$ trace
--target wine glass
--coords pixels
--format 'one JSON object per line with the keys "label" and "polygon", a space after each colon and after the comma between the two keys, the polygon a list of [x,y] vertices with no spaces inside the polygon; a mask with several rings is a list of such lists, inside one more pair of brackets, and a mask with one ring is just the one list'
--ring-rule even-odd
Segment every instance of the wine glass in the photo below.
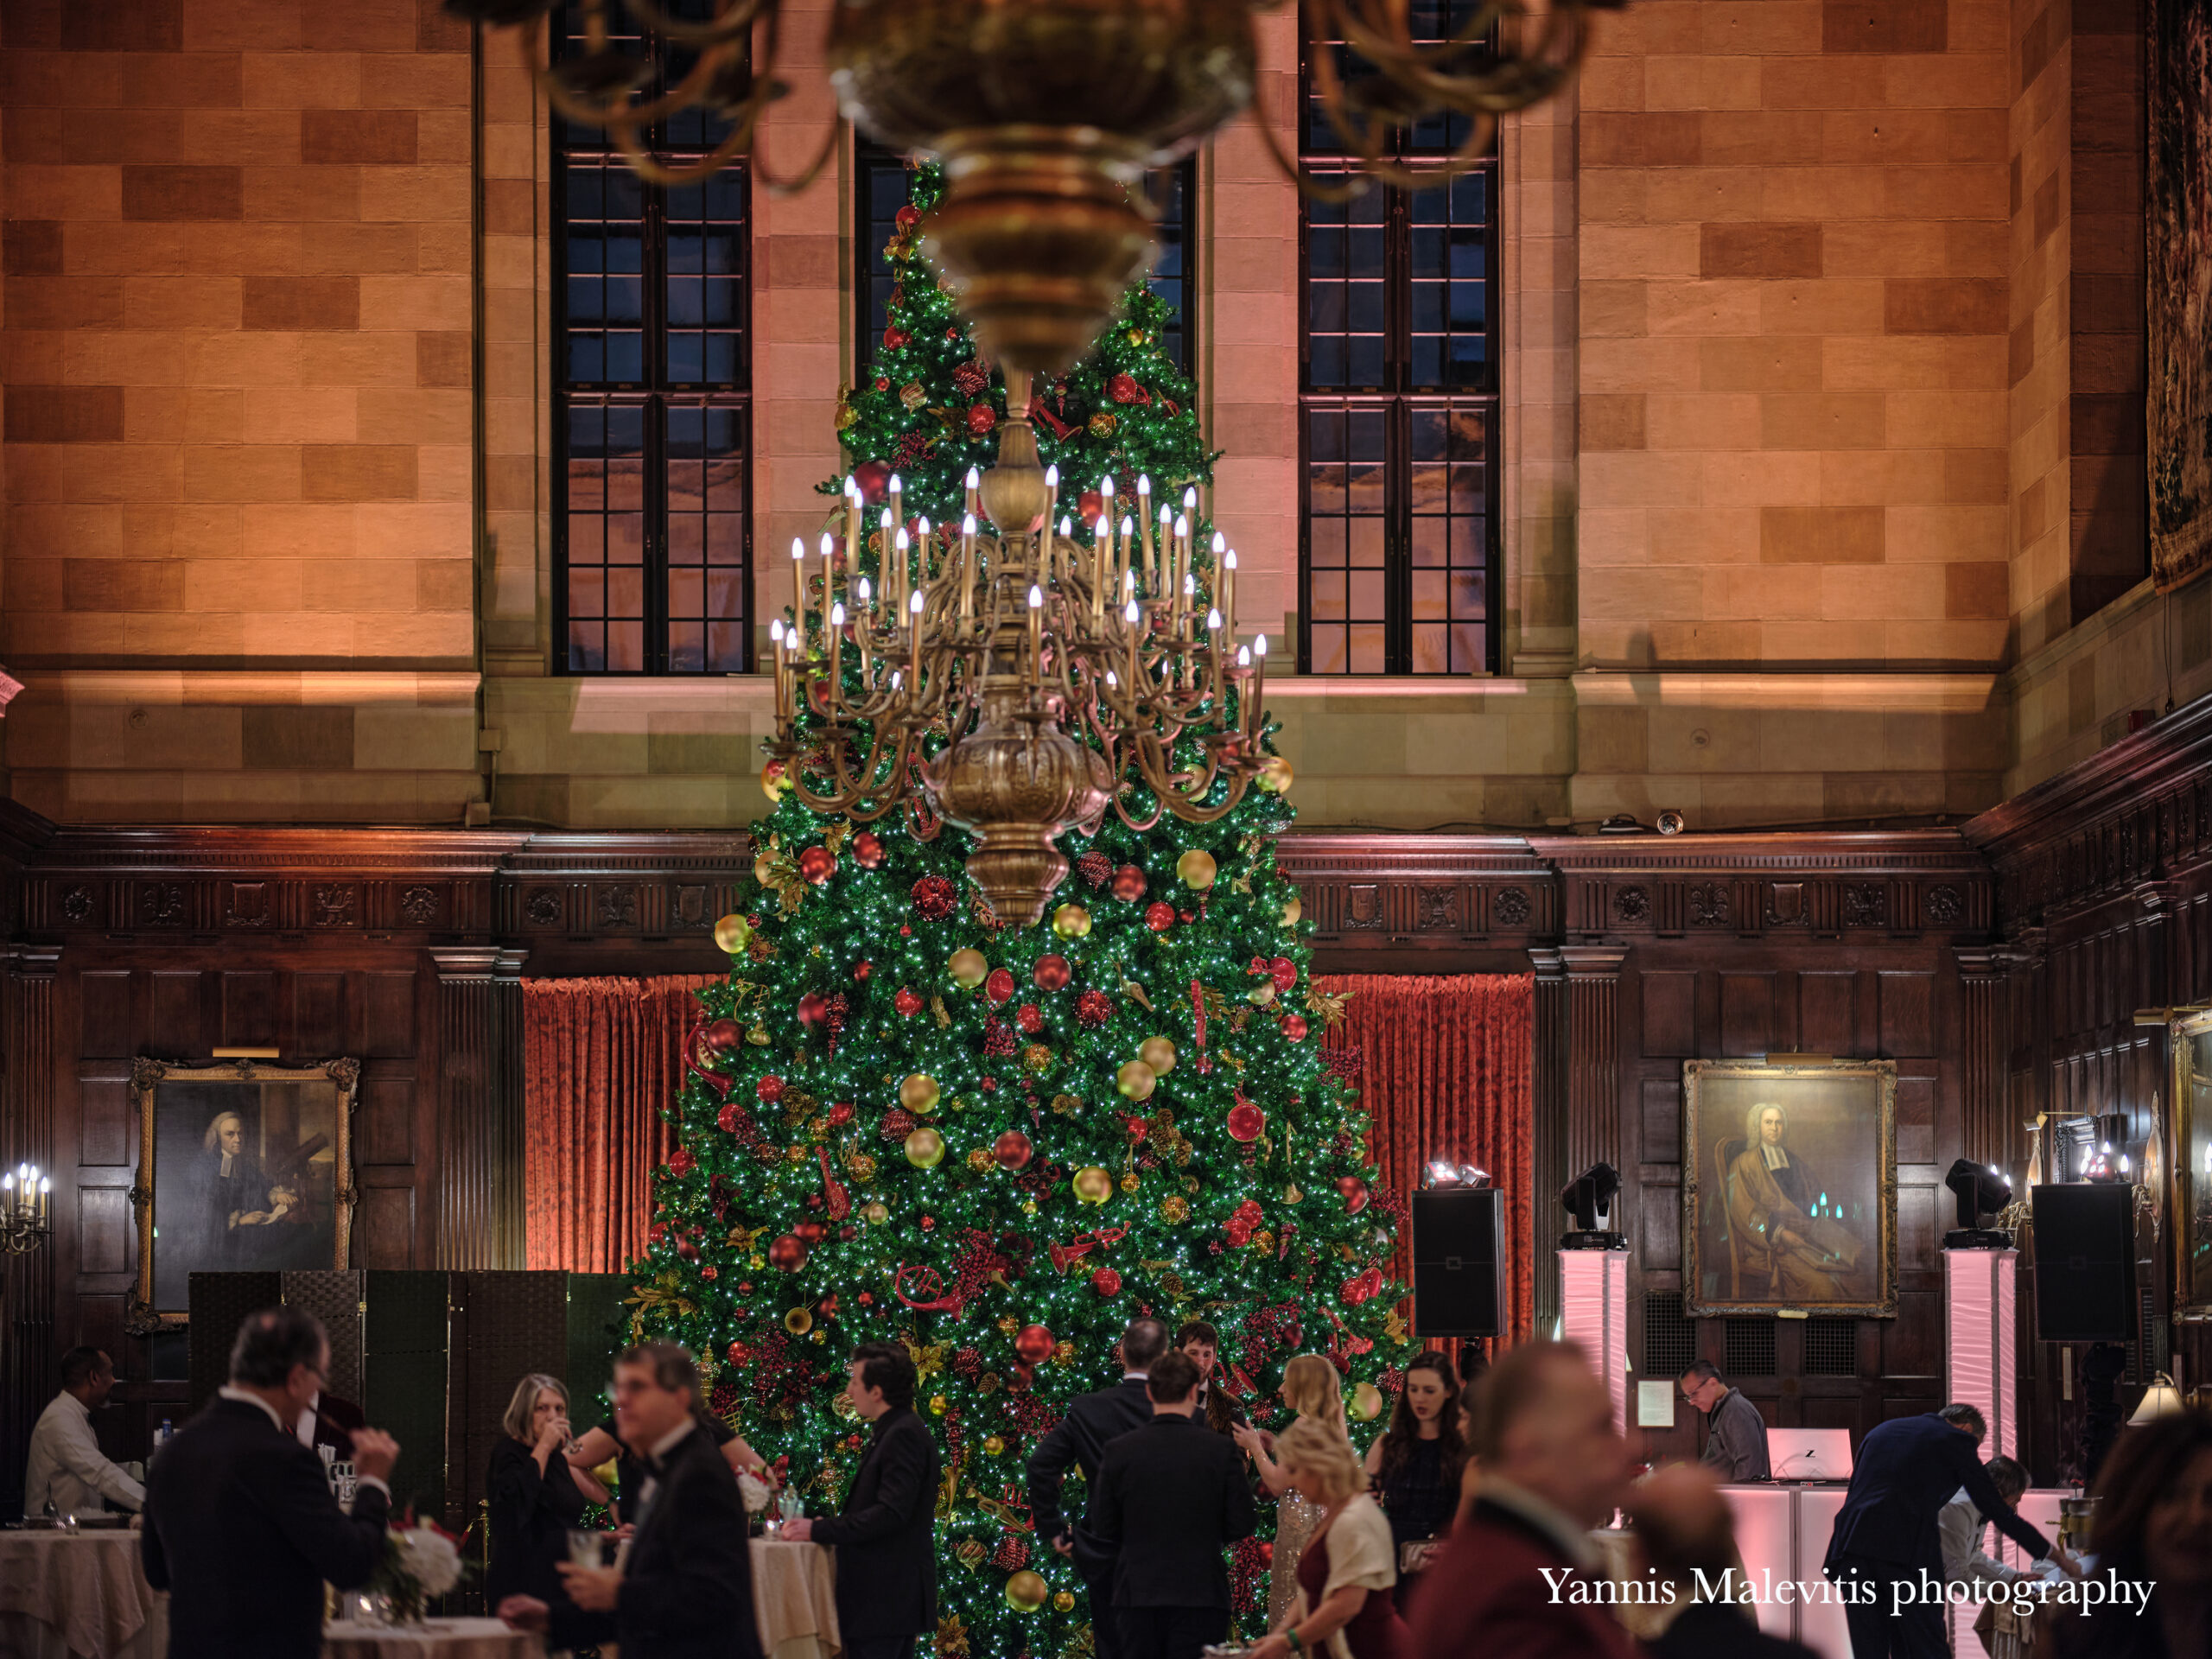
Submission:
{"label": "wine glass", "polygon": [[574,1528],[568,1532],[569,1554],[570,1563],[579,1567],[597,1570],[602,1567],[604,1559],[603,1548],[604,1535],[597,1531]]}

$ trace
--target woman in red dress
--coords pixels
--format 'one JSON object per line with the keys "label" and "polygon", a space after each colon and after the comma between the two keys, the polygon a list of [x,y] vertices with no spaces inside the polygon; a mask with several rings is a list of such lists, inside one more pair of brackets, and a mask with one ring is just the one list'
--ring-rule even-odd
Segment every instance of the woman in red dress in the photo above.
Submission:
{"label": "woman in red dress", "polygon": [[1287,1621],[1251,1650],[1250,1659],[1403,1659],[1411,1653],[1406,1629],[1395,1605],[1395,1551],[1389,1522],[1366,1491],[1366,1476],[1347,1441],[1314,1420],[1301,1418],[1278,1440],[1276,1454],[1294,1488],[1323,1511],[1297,1563],[1299,1592]]}

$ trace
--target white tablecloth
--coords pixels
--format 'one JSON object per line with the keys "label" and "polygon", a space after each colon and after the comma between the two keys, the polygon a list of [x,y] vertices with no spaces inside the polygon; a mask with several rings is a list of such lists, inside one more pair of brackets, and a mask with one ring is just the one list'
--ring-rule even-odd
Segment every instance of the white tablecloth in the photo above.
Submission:
{"label": "white tablecloth", "polygon": [[814,1544],[754,1538],[750,1546],[756,1622],[763,1652],[772,1659],[830,1659],[842,1646],[835,1600],[834,1554],[831,1550]]}
{"label": "white tablecloth", "polygon": [[158,1659],[167,1649],[166,1600],[148,1586],[140,1566],[139,1536],[131,1531],[90,1529],[70,1534],[46,1531],[0,1532],[0,1654],[22,1654],[32,1659]]}
{"label": "white tablecloth", "polygon": [[541,1637],[513,1630],[496,1618],[431,1618],[422,1627],[398,1630],[333,1621],[324,1626],[324,1659],[541,1659],[545,1650]]}

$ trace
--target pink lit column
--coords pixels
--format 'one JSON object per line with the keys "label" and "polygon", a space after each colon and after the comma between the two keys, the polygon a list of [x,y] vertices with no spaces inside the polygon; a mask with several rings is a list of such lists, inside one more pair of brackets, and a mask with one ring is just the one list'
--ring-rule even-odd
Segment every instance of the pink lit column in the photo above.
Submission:
{"label": "pink lit column", "polygon": [[1562,1309],[1561,1332],[1564,1339],[1581,1347],[1601,1374],[1611,1401],[1616,1427],[1625,1433],[1629,1425],[1626,1336],[1628,1253],[1624,1250],[1560,1250]]}
{"label": "pink lit column", "polygon": [[[1944,1251],[1946,1303],[1945,1402],[1974,1405],[1982,1412],[1990,1432],[1984,1444],[1985,1456],[2018,1457],[2016,1251],[1957,1249]],[[1982,1648],[1972,1628],[1976,1608],[1967,1604],[1950,1609],[1954,1650],[1962,1659],[1976,1659]]]}

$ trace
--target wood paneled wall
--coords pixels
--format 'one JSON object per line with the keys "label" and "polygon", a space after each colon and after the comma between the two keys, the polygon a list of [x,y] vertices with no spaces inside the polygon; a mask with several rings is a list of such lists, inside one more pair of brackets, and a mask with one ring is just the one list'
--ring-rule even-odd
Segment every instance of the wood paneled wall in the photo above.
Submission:
{"label": "wood paneled wall", "polygon": [[[2178,717],[1961,831],[1567,838],[1293,834],[1281,857],[1304,892],[1325,969],[1535,972],[1537,1183],[1541,1195],[1599,1158],[1622,1169],[1634,1263],[1631,1357],[1656,1376],[1683,1347],[1720,1364],[1779,1423],[1863,1427],[1934,1402],[1942,1385],[1941,1173],[1960,1154],[2025,1166],[2024,1121],[2050,1103],[2120,1099],[2146,1128],[2165,1065],[2161,1032],[2133,1024],[2137,1008],[2212,994],[2212,711]],[[728,835],[56,828],[16,808],[0,808],[0,906],[8,939],[0,998],[0,1157],[55,1169],[57,1231],[50,1248],[5,1266],[9,1355],[0,1382],[0,1507],[20,1477],[22,1444],[63,1347],[92,1340],[117,1353],[126,1382],[103,1433],[131,1455],[184,1393],[159,1341],[133,1334],[137,1137],[126,1085],[133,1057],[204,1060],[215,1046],[275,1046],[286,1061],[360,1058],[353,1266],[497,1269],[521,1265],[519,980],[526,975],[715,971],[710,927],[749,882],[749,846]],[[1891,1322],[1681,1321],[1681,1063],[1783,1051],[1894,1059],[1899,1067],[1900,1314]],[[2079,1433],[2054,1383],[2051,1351],[2026,1356],[2031,1449],[2041,1479],[2062,1473]],[[1538,1202],[1540,1253],[1557,1237],[1557,1205]],[[1695,1433],[1685,1416],[1656,1449],[1687,1452]],[[2210,1356],[2196,1326],[2182,1339],[2195,1376]],[[1557,1312],[1550,1276],[1540,1282],[1540,1325]],[[2164,1295],[2147,1249],[2144,1288]]]}

